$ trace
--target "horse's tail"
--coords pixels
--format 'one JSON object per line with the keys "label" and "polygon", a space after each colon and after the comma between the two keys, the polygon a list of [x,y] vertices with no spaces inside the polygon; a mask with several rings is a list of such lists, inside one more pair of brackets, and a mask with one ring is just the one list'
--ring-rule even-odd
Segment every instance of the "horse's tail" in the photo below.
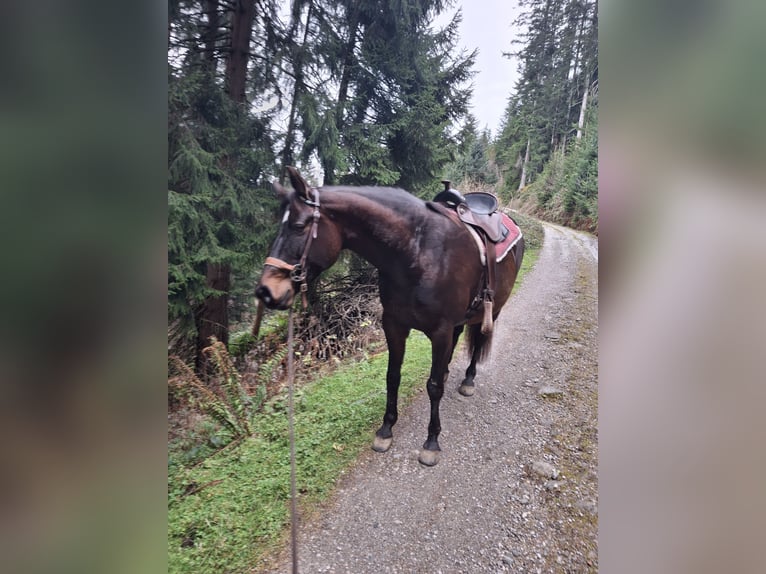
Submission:
{"label": "horse's tail", "polygon": [[468,354],[472,357],[476,354],[477,362],[481,363],[489,356],[492,342],[492,331],[486,334],[482,333],[482,323],[468,325],[466,329],[467,345]]}

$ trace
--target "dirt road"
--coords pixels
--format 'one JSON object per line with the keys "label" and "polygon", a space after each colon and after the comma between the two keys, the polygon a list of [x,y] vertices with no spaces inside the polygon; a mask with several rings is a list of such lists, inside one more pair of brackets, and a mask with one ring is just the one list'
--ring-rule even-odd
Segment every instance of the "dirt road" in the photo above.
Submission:
{"label": "dirt road", "polygon": [[[425,438],[429,408],[425,391],[398,417],[392,449],[382,455],[369,451],[343,481],[334,499],[316,520],[302,523],[299,541],[299,570],[304,573],[400,573],[597,572],[597,243],[594,237],[546,224],[544,246],[536,266],[513,295],[496,324],[492,356],[478,371],[475,396],[467,398],[456,392],[467,363],[464,351],[456,353],[441,406],[441,462],[434,468],[420,466],[416,452]],[[288,556],[277,572],[291,572]]]}

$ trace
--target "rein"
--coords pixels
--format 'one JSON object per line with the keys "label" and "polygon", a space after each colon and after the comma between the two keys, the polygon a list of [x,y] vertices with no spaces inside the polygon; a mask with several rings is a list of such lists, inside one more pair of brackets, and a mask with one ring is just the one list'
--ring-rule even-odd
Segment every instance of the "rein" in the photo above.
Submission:
{"label": "rein", "polygon": [[287,358],[288,368],[288,410],[289,432],[290,464],[290,493],[291,503],[290,507],[291,525],[292,569],[292,574],[298,574],[298,558],[297,535],[298,520],[297,511],[296,484],[296,464],[295,447],[294,424],[294,380],[295,376],[294,355],[294,331],[293,308],[291,305],[289,312],[288,323],[288,354]]}
{"label": "rein", "polygon": [[307,277],[306,264],[310,248],[313,240],[317,237],[320,214],[319,207],[320,207],[319,194],[317,188],[311,188],[314,196],[314,201],[303,199],[304,203],[310,206],[314,207],[312,218],[313,219],[311,229],[305,245],[301,259],[298,264],[290,264],[280,259],[273,257],[267,257],[264,263],[289,272],[292,281],[300,285],[300,291],[302,295],[302,302],[304,309],[308,306],[307,297]]}

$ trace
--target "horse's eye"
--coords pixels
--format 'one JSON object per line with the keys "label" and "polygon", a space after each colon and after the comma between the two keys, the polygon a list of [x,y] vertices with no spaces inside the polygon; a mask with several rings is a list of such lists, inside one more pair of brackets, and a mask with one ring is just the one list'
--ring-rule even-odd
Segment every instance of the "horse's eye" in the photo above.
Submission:
{"label": "horse's eye", "polygon": [[305,222],[297,221],[290,224],[290,227],[297,230],[303,230],[306,226]]}

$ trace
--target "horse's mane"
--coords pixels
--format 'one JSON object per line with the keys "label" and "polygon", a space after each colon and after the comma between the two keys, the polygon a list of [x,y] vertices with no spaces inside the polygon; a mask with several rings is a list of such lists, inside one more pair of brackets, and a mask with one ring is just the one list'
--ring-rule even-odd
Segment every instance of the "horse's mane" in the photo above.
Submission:
{"label": "horse's mane", "polygon": [[342,193],[347,193],[359,195],[365,197],[401,213],[412,213],[417,210],[425,208],[425,202],[402,188],[369,186],[361,187],[339,186],[329,186],[321,188],[320,192],[324,190]]}

